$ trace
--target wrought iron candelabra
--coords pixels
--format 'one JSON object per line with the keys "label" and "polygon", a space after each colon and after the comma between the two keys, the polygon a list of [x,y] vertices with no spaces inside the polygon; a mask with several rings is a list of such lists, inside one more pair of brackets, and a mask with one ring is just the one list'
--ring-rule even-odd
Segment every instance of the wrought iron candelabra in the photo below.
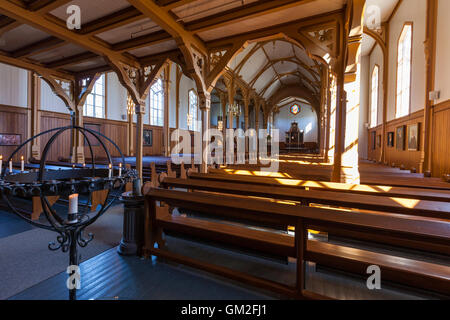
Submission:
{"label": "wrought iron candelabra", "polygon": [[[78,247],[86,247],[93,239],[93,234],[89,233],[86,238],[84,230],[103,215],[118,197],[125,183],[131,182],[137,178],[136,171],[122,167],[118,170],[114,170],[112,166],[113,162],[105,141],[111,143],[118,151],[124,165],[125,159],[119,147],[110,139],[99,132],[76,126],[68,126],[53,129],[43,132],[29,139],[19,146],[10,156],[6,163],[10,162],[17,153],[29,143],[43,135],[53,133],[43,150],[40,162],[39,169],[14,173],[7,170],[1,170],[0,183],[0,195],[14,214],[34,226],[52,231],[57,232],[56,242],[50,242],[48,248],[53,251],[60,250],[64,252],[69,252],[69,265],[78,267],[79,262]],[[75,168],[64,170],[55,170],[47,169],[46,163],[49,150],[52,145],[61,134],[68,130],[73,131],[84,136],[92,161],[91,167]],[[108,190],[107,195],[99,210],[93,213],[89,214],[86,209],[82,212],[78,212],[78,195],[91,196],[92,191]],[[35,221],[31,219],[31,213],[14,205],[13,197],[29,199],[40,197],[43,211],[45,218]],[[110,164],[109,168],[101,168],[94,162],[95,158],[90,138],[94,137],[105,153]],[[67,217],[54,209],[47,198],[50,196],[69,197],[69,205]],[[73,282],[69,288],[69,300],[76,300],[76,293],[75,278],[71,280],[75,272],[73,266],[70,270],[69,280]]]}

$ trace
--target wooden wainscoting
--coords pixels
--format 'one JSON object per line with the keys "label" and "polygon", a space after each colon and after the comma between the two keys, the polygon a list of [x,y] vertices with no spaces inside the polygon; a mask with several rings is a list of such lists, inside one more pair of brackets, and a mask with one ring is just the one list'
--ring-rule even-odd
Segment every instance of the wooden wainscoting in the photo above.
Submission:
{"label": "wooden wainscoting", "polygon": [[[40,113],[41,132],[52,129],[71,125],[70,115],[68,114],[46,111],[41,110]],[[50,149],[47,155],[47,160],[57,161],[60,156],[66,158],[70,156],[71,136],[70,130],[68,130],[61,134],[53,144]],[[41,154],[43,152],[45,145],[49,140],[56,132],[54,132],[47,134],[43,135],[40,140]]]}
{"label": "wooden wainscoting", "polygon": [[377,136],[382,136],[382,128],[381,126],[377,126],[370,129],[369,128],[368,143],[368,158],[369,160],[378,161],[380,160],[381,152],[381,146],[377,146],[376,140],[375,142],[375,146],[374,147],[373,138],[373,134],[375,134],[375,139],[375,141]]}
{"label": "wooden wainscoting", "polygon": [[[21,137],[21,144],[27,139],[28,135],[28,115],[29,109],[22,107],[16,107],[4,105],[0,105],[0,134],[19,134]],[[16,146],[0,146],[0,153],[3,157],[3,161],[6,161],[14,150],[18,147]],[[28,157],[28,148],[24,146],[24,149],[19,153],[15,155],[13,161],[20,161],[20,156]]]}
{"label": "wooden wainscoting", "polygon": [[432,174],[437,177],[442,177],[443,174],[450,174],[450,99],[433,107],[433,126],[432,149]]}

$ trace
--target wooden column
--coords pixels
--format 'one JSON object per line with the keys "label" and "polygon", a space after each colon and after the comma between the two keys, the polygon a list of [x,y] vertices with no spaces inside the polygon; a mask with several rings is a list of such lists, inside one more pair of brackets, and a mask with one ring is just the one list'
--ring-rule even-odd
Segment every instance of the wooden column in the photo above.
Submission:
{"label": "wooden column", "polygon": [[425,102],[423,128],[424,143],[421,154],[420,171],[426,177],[431,177],[432,173],[432,138],[433,122],[432,124],[433,116],[433,101],[429,99],[429,93],[434,91],[435,81],[436,44],[437,22],[437,14],[438,0],[427,0],[426,34],[426,39],[424,43],[426,64],[425,75],[426,81]]}
{"label": "wooden column", "polygon": [[182,76],[182,71],[180,67],[178,66],[177,65],[176,72],[176,128],[178,129],[180,128],[179,123],[179,117],[180,99],[180,83]]}
{"label": "wooden column", "polygon": [[145,102],[141,100],[141,104],[136,104],[136,113],[137,117],[136,130],[136,168],[138,172],[139,176],[142,182],[143,177],[142,173],[143,167],[143,133],[144,125],[143,118],[145,114]]}
{"label": "wooden column", "polygon": [[[73,139],[72,162],[81,164],[85,162],[84,155],[84,136],[79,132],[73,131]],[[75,108],[75,112],[72,113],[72,118],[73,124],[79,127],[83,127],[83,105],[77,105]]]}
{"label": "wooden column", "polygon": [[[36,73],[29,71],[29,106],[30,110],[29,115],[29,130],[28,134],[29,138],[30,138],[40,133],[40,114],[39,110],[40,108],[41,88],[41,84],[40,79]],[[39,160],[41,152],[40,147],[40,137],[31,142],[29,154],[32,158]]]}
{"label": "wooden column", "polygon": [[208,149],[210,139],[207,135],[205,140],[205,133],[209,132],[210,126],[210,114],[211,98],[209,93],[203,93],[199,95],[200,107],[202,119],[202,160],[201,173],[207,173],[207,166],[209,162],[210,151]]}
{"label": "wooden column", "polygon": [[134,123],[133,119],[134,115],[135,105],[131,97],[129,96],[128,95],[127,102],[127,155],[130,156],[134,156],[134,141],[133,137],[134,127]]}
{"label": "wooden column", "polygon": [[165,157],[170,156],[170,135],[169,112],[169,108],[170,78],[171,64],[167,63],[164,69],[164,126],[163,128],[164,132],[163,137],[164,135],[164,153]]}

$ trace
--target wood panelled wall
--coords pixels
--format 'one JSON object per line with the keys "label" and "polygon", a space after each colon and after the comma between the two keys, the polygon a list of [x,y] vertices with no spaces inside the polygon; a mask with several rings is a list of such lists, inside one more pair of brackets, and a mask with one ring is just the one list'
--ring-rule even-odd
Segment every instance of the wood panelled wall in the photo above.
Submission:
{"label": "wood panelled wall", "polygon": [[[387,135],[385,141],[380,142],[386,144],[386,161],[388,165],[395,164],[396,167],[404,166],[407,169],[411,169],[415,168],[418,172],[421,155],[421,151],[423,147],[423,136],[420,134],[419,151],[409,151],[407,145],[407,140],[408,126],[415,124],[420,123],[420,130],[422,130],[423,115],[423,111],[418,111],[407,116],[387,122],[387,132],[394,132],[394,146],[392,147],[387,146]],[[381,153],[381,146],[376,145],[375,151],[373,149],[372,132],[376,130],[376,135],[382,135],[382,127],[378,126],[369,130],[369,145],[368,156],[370,160],[379,161]],[[396,132],[397,128],[402,126],[406,126],[405,133],[405,150],[397,150]]]}
{"label": "wood panelled wall", "polygon": [[[0,134],[20,134],[22,143],[27,139],[28,135],[28,115],[29,109],[20,107],[15,107],[0,105]],[[3,157],[3,161],[7,161],[8,158],[11,154],[18,146],[0,146],[0,153]],[[19,153],[15,155],[13,161],[20,161],[20,156],[28,157],[28,150],[25,146]]]}
{"label": "wood panelled wall", "polygon": [[450,99],[433,107],[433,124],[432,131],[433,129],[432,144],[432,169],[433,175],[440,177],[444,174],[450,174]]}
{"label": "wood panelled wall", "polygon": [[[16,107],[0,105],[0,134],[20,134],[22,143],[28,138],[28,120],[29,108]],[[85,117],[83,123],[99,125],[100,132],[115,142],[126,157],[127,149],[127,122],[104,119]],[[54,128],[68,126],[71,124],[70,115],[61,113],[39,110],[40,120],[40,128],[41,132]],[[48,152],[47,159],[56,161],[60,158],[67,158],[70,156],[71,134],[69,130],[59,136]],[[149,129],[153,130],[153,145],[150,147],[144,147],[144,155],[163,155],[163,128],[149,125],[144,125],[144,129]],[[15,149],[15,146],[0,146],[0,153],[5,161]],[[41,136],[40,140],[41,154],[45,145],[55,132]],[[94,156],[101,157],[107,157],[101,146],[93,146]],[[23,151],[15,156],[14,161],[19,161],[22,154],[27,160],[29,157],[28,145]],[[109,149],[112,156],[119,156],[119,152],[108,142],[104,143]],[[89,147],[85,146],[85,156],[90,157]],[[133,130],[135,133],[135,124]],[[95,139],[91,138],[91,142]]]}
{"label": "wood panelled wall", "polygon": [[[436,177],[442,177],[442,175],[450,173],[450,99],[433,107],[432,136],[432,174]],[[396,140],[393,147],[387,147],[387,136],[386,141],[382,141],[386,146],[386,162],[391,166],[393,162],[397,167],[404,165],[406,169],[416,168],[418,171],[421,157],[421,152],[423,149],[423,110],[414,113],[408,116],[393,120],[387,123],[387,132],[394,132],[394,141],[396,138],[396,129],[401,126],[406,125],[406,127],[417,123],[421,124],[421,132],[419,146],[420,151],[409,151],[406,145],[404,152],[396,149]],[[369,135],[368,160],[380,161],[381,147],[376,146],[373,150],[372,135],[375,131],[377,136],[382,134],[382,126],[369,129]],[[405,132],[407,144],[407,129]]]}

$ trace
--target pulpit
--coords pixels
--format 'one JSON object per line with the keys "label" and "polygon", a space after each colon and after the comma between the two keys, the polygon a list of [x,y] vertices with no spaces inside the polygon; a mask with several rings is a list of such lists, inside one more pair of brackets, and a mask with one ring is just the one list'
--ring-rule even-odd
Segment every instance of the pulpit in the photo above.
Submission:
{"label": "pulpit", "polygon": [[298,123],[294,121],[291,125],[290,129],[286,133],[286,148],[289,150],[298,150],[302,147],[304,138],[304,132],[299,129],[298,124]]}

